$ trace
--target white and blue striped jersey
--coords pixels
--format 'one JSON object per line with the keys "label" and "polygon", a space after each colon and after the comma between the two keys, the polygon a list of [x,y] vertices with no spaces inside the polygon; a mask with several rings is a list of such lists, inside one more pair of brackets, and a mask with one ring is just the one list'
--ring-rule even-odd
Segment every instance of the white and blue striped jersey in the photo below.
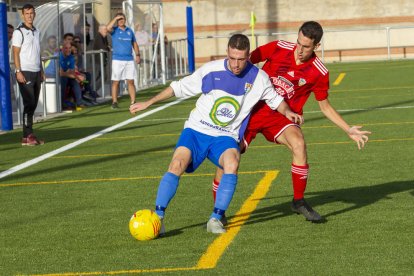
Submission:
{"label": "white and blue striped jersey", "polygon": [[193,96],[201,93],[202,94],[197,101],[195,106],[185,124],[184,128],[190,128],[210,136],[230,136],[239,142],[239,133],[245,118],[248,117],[252,109],[257,102],[261,100],[265,101],[269,107],[275,110],[284,99],[275,92],[267,74],[253,65],[249,61],[243,72],[238,75],[233,74],[227,66],[227,59],[207,63],[190,75],[178,81],[174,81],[170,85],[174,91],[175,96],[179,98]]}

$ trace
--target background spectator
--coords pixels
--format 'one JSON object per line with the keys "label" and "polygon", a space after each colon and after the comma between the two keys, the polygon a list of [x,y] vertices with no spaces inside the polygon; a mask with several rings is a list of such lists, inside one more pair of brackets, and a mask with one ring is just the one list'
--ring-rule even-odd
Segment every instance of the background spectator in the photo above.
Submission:
{"label": "background spectator", "polygon": [[[102,50],[106,51],[103,55],[104,70],[105,74],[105,79],[107,79],[107,70],[108,60],[109,54],[111,50],[111,45],[109,37],[108,38],[108,33],[107,26],[103,24],[102,23],[99,27],[98,32],[94,39],[93,49],[96,50]],[[95,58],[96,63],[96,67],[98,71],[96,78],[96,80],[99,80],[101,76],[100,65],[100,58],[97,54]]]}
{"label": "background spectator", "polygon": [[[42,57],[45,57],[58,56],[59,52],[59,48],[57,46],[57,40],[56,36],[52,35],[47,38],[47,43],[46,47],[43,51],[42,53]],[[44,62],[44,69],[46,77],[55,77],[56,75],[56,61],[53,59],[49,59]]]}
{"label": "background spectator", "polygon": [[150,36],[147,31],[146,31],[142,28],[141,24],[137,23],[135,26],[136,30],[135,35],[137,42],[139,46],[147,46],[151,44],[151,40]]}
{"label": "background spectator", "polygon": [[[141,62],[139,48],[134,35],[133,30],[126,26],[126,19],[124,13],[119,13],[107,24],[107,30],[111,33],[113,41],[112,66],[112,77],[111,75],[112,83],[112,102],[111,109],[119,109],[117,99],[119,88],[119,82],[122,80],[127,80],[128,86],[128,91],[130,96],[131,104],[135,103],[135,97],[136,91],[134,81],[136,73],[134,61],[138,64]],[[135,53],[135,58],[133,54],[133,49]]]}
{"label": "background spectator", "polygon": [[65,42],[62,48],[60,55],[60,71],[59,69],[61,88],[62,104],[63,108],[69,108],[73,106],[69,99],[69,92],[73,92],[74,99],[77,107],[80,108],[87,106],[88,104],[82,100],[82,93],[79,81],[81,81],[81,77],[77,78],[76,72],[75,59],[74,55],[72,55],[72,46],[69,42]]}
{"label": "background spectator", "polygon": [[33,146],[45,144],[43,140],[39,140],[33,133],[33,125],[34,113],[37,106],[41,87],[41,83],[44,79],[44,76],[41,64],[40,45],[40,31],[34,27],[33,23],[36,15],[34,6],[30,4],[25,4],[22,9],[22,15],[23,21],[14,32],[12,42],[16,77],[23,100],[24,109],[23,112],[23,137],[21,143],[24,146]]}

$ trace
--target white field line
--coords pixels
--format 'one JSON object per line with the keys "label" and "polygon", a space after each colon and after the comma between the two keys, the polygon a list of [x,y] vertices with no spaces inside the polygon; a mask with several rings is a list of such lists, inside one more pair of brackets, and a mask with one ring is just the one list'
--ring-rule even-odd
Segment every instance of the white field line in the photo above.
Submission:
{"label": "white field line", "polygon": [[181,98],[149,111],[137,116],[131,118],[125,121],[107,128],[88,136],[71,143],[60,148],[20,164],[0,173],[0,179],[1,179],[14,173],[31,166],[56,155],[71,149],[86,142],[120,128],[140,119],[144,118],[157,112],[179,103],[187,99],[188,98]]}

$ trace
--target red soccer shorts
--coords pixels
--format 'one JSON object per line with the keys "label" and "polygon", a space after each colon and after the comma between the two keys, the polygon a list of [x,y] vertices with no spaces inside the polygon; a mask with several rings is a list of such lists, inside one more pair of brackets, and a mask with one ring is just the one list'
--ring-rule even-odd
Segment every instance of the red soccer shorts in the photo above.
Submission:
{"label": "red soccer shorts", "polygon": [[260,108],[256,108],[252,113],[246,130],[243,139],[244,145],[242,145],[241,152],[245,152],[250,144],[254,139],[258,133],[262,133],[268,142],[277,143],[276,139],[278,138],[287,127],[292,126],[301,127],[288,119],[280,113],[272,110],[266,106]]}

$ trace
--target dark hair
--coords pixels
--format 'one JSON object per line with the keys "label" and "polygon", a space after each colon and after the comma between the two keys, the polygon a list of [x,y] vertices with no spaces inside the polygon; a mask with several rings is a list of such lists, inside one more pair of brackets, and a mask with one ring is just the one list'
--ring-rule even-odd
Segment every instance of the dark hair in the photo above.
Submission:
{"label": "dark hair", "polygon": [[318,22],[314,21],[307,21],[300,27],[299,32],[303,32],[302,33],[304,36],[313,40],[314,45],[318,44],[321,40],[323,35],[323,31],[322,27]]}
{"label": "dark hair", "polygon": [[48,41],[52,39],[58,40],[57,39],[57,37],[55,35],[51,35],[47,37],[47,41]]}
{"label": "dark hair", "polygon": [[25,4],[22,8],[22,15],[24,10],[28,10],[32,9],[35,10],[34,6],[31,4]]}
{"label": "dark hair", "polygon": [[8,28],[10,28],[14,29],[14,26],[10,24],[7,24]]}
{"label": "dark hair", "polygon": [[228,48],[236,49],[241,50],[247,50],[248,53],[250,50],[250,43],[248,37],[242,34],[234,34],[236,35],[232,35],[228,43]]}
{"label": "dark hair", "polygon": [[123,19],[126,19],[126,17],[124,13],[120,12],[119,12],[114,16],[116,17],[121,15],[125,18]]}
{"label": "dark hair", "polygon": [[65,39],[70,36],[70,37],[74,38],[74,34],[72,33],[65,33],[63,37],[63,39]]}

